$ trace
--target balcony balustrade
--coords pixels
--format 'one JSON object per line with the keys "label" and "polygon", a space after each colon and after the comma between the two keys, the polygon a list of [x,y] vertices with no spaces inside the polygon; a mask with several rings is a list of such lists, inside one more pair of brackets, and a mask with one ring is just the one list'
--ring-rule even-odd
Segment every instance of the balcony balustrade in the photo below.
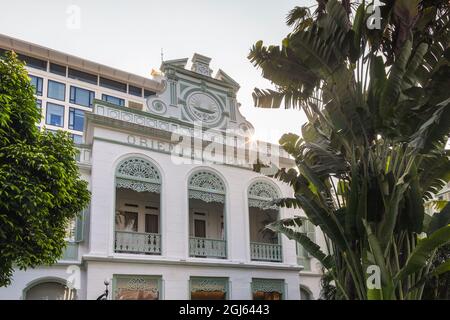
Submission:
{"label": "balcony balustrade", "polygon": [[189,242],[189,251],[191,257],[200,257],[211,258],[226,259],[227,255],[226,248],[226,241],[222,240],[202,238],[190,237]]}
{"label": "balcony balustrade", "polygon": [[150,254],[155,255],[161,255],[161,234],[146,233],[142,233],[125,231],[115,231],[115,252],[124,253]]}
{"label": "balcony balustrade", "polygon": [[278,262],[282,262],[282,248],[280,244],[259,243],[255,242],[251,242],[250,244],[251,256],[251,260],[258,261]]}
{"label": "balcony balustrade", "polygon": [[92,154],[91,146],[87,145],[76,145],[76,147],[78,150],[77,155],[76,153],[75,159],[79,165],[82,165],[89,166],[92,164],[91,161],[91,152]]}

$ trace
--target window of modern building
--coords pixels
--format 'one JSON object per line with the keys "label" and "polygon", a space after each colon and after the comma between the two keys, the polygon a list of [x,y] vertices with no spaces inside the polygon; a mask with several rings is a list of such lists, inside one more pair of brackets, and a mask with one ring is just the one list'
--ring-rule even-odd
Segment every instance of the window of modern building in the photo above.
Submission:
{"label": "window of modern building", "polygon": [[95,98],[95,93],[96,92],[85,89],[73,86],[71,86],[70,89],[70,100],[69,98],[70,103],[88,107],[92,107],[94,98]]}
{"label": "window of modern building", "polygon": [[68,68],[68,77],[74,79],[96,85],[98,84],[98,76],[93,74],[92,74],[82,71],[70,68]]}
{"label": "window of modern building", "polygon": [[60,131],[58,130],[56,130],[45,128],[45,132],[48,132],[54,135],[58,132],[56,131]]}
{"label": "window of modern building", "polygon": [[35,90],[35,94],[39,96],[42,96],[43,88],[43,79],[40,77],[29,75],[30,81]]}
{"label": "window of modern building", "polygon": [[48,80],[48,86],[47,97],[52,98],[58,100],[65,101],[65,84],[51,80]]}
{"label": "window of modern building", "polygon": [[[303,266],[305,271],[310,271],[311,269],[311,258],[310,254],[306,251],[300,243],[297,243],[296,250],[297,248],[297,262],[298,264]],[[300,232],[307,236],[310,240],[314,242],[316,241],[315,236],[315,227],[309,220],[305,219],[304,218],[302,225],[301,227],[300,225]]]}
{"label": "window of modern building", "polygon": [[116,186],[115,234],[114,251],[120,253],[126,253],[152,255],[161,255],[160,212],[160,200],[161,180],[159,171],[154,164],[142,158],[137,157],[126,159],[119,164],[116,170],[115,182]]}
{"label": "window of modern building", "polygon": [[42,100],[38,99],[36,99],[36,105],[37,109],[41,112],[42,108]]}
{"label": "window of modern building", "polygon": [[84,116],[85,112],[81,110],[73,108],[69,108],[69,129],[80,131],[83,131],[84,125]]}
{"label": "window of modern building", "polygon": [[189,253],[190,257],[224,259],[227,259],[227,246],[224,217],[226,213],[225,208],[226,191],[224,182],[219,176],[209,171],[204,170],[193,173],[190,177],[188,181],[189,215]]}
{"label": "window of modern building", "polygon": [[71,134],[72,142],[73,140],[74,144],[83,144],[84,140],[83,141],[83,136],[75,134]]}
{"label": "window of modern building", "polygon": [[280,198],[278,191],[272,183],[267,179],[260,179],[250,184],[248,191],[249,220],[250,236],[250,248],[251,260],[257,261],[278,262],[282,262],[282,248],[280,235],[266,228],[267,225],[277,220],[279,216],[279,207],[270,203],[275,199]]}
{"label": "window of modern building", "polygon": [[190,300],[225,300],[229,299],[229,293],[228,278],[204,277],[190,277]]}
{"label": "window of modern building", "polygon": [[156,92],[150,90],[144,89],[144,98],[147,98],[148,97],[156,94]]}
{"label": "window of modern building", "polygon": [[102,100],[110,103],[115,104],[119,106],[125,106],[125,100],[120,98],[104,94],[102,94]]}
{"label": "window of modern building", "polygon": [[117,81],[101,77],[100,76],[100,80],[99,85],[103,87],[115,90],[126,93],[127,91],[127,85],[128,84]]}
{"label": "window of modern building", "polygon": [[24,61],[26,64],[26,66],[45,71],[47,70],[47,61],[36,58],[21,54],[17,54],[19,59],[20,60]]}
{"label": "window of modern building", "polygon": [[130,85],[128,87],[128,92],[129,94],[137,96],[142,97],[142,88]]}
{"label": "window of modern building", "polygon": [[113,290],[112,294],[113,300],[161,300],[162,282],[161,276],[133,275],[113,275]]}
{"label": "window of modern building", "polygon": [[51,103],[47,102],[46,119],[46,124],[51,125],[62,127],[63,127],[64,123],[64,106]]}
{"label": "window of modern building", "polygon": [[253,300],[281,300],[285,299],[284,294],[284,289],[285,285],[284,280],[280,279],[252,279],[252,292]]}
{"label": "window of modern building", "polygon": [[50,66],[49,71],[52,73],[62,76],[66,77],[66,66],[61,65],[53,63],[50,63]]}

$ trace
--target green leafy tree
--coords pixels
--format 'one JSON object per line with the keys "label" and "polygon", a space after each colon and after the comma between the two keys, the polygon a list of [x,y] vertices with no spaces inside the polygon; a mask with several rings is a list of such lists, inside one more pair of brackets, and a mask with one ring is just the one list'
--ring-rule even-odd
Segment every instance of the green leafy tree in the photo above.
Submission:
{"label": "green leafy tree", "polygon": [[0,56],[0,286],[9,285],[14,268],[23,269],[44,264],[53,264],[60,257],[65,246],[66,227],[88,203],[90,196],[86,182],[80,179],[75,157],[77,152],[68,134],[60,131],[55,134],[48,132],[40,132],[36,125],[42,116],[36,106],[33,88],[23,64],[13,52],[7,52],[4,56]]}
{"label": "green leafy tree", "polygon": [[[321,0],[313,14],[307,8],[297,7],[288,14],[287,23],[294,29],[282,42],[281,46],[264,46],[260,40],[252,47],[249,58],[277,88],[264,90],[256,89],[253,96],[257,106],[269,108],[301,108],[309,121],[301,127],[301,136],[291,133],[283,136],[279,142],[295,160],[297,169],[281,170],[274,176],[292,186],[295,197],[275,200],[279,206],[303,209],[309,220],[324,232],[327,252],[296,231],[302,220],[298,218],[284,220],[271,224],[269,228],[301,243],[308,252],[322,263],[328,276],[336,287],[336,291],[328,289],[325,295],[340,299],[421,299],[426,279],[449,271],[450,264],[448,260],[432,266],[438,248],[450,241],[450,204],[431,217],[425,213],[424,204],[450,180],[450,159],[445,146],[450,128],[449,1],[387,0],[380,11],[381,24],[379,29],[370,27],[374,12],[367,7],[372,1],[353,3],[349,1]],[[372,265],[379,266],[381,281],[380,287],[367,271]]]}

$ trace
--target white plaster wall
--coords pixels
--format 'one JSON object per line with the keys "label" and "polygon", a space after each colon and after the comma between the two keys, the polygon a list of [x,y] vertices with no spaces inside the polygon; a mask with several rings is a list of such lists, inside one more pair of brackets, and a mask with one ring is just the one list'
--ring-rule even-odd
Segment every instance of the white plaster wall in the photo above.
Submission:
{"label": "white plaster wall", "polygon": [[319,298],[321,289],[320,284],[321,274],[319,274],[311,272],[301,272],[300,275],[300,285],[306,288],[312,295],[311,299],[313,300],[317,300]]}
{"label": "white plaster wall", "polygon": [[300,295],[299,290],[299,281],[298,272],[294,271],[279,270],[213,266],[173,265],[139,263],[98,262],[90,261],[87,265],[87,281],[88,285],[87,290],[87,299],[94,299],[104,292],[104,287],[103,282],[105,278],[112,279],[114,274],[145,275],[162,276],[163,282],[163,293],[162,298],[166,300],[173,300],[175,299],[186,300],[190,299],[189,290],[189,279],[196,276],[207,277],[227,277],[229,280],[229,299],[234,300],[242,299],[245,300],[251,300],[251,282],[253,278],[284,279],[285,283],[286,298],[290,300],[298,300]]}
{"label": "white plaster wall", "polygon": [[[117,255],[113,251],[113,228],[115,205],[115,192],[114,177],[116,166],[121,160],[134,156],[143,157],[151,161],[159,168],[162,180],[161,199],[161,212],[162,256],[173,258],[188,258],[189,210],[187,190],[188,177],[195,171],[201,169],[207,169],[216,173],[224,182],[226,186],[226,192],[225,217],[229,260],[236,261],[250,261],[249,236],[249,222],[247,192],[248,186],[260,175],[252,171],[223,165],[175,164],[170,155],[146,149],[137,148],[132,145],[120,145],[96,139],[100,138],[126,142],[128,135],[123,133],[101,128],[95,128],[93,146],[92,180],[92,196],[90,236],[90,255],[105,256]],[[296,258],[295,243],[282,236],[283,258],[285,264],[296,265]],[[289,186],[275,182],[286,197],[290,191]],[[281,218],[292,216],[293,211],[282,208],[279,213]]]}

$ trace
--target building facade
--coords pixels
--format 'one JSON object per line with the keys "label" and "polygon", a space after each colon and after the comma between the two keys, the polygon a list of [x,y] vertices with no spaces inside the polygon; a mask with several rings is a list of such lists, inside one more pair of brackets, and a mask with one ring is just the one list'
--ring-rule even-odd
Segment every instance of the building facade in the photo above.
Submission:
{"label": "building facade", "polygon": [[[42,110],[42,119],[38,126],[44,130],[68,130],[80,151],[77,159],[82,178],[88,181],[92,196],[90,205],[68,229],[66,252],[56,265],[15,272],[11,286],[0,289],[0,299],[97,299],[105,290],[105,279],[109,284],[109,299],[318,299],[320,288],[321,266],[295,242],[264,227],[275,220],[304,214],[298,210],[270,206],[271,199],[291,196],[290,186],[253,171],[256,160],[269,161],[279,167],[289,168],[295,166],[291,158],[276,145],[252,140],[253,127],[240,113],[236,95],[239,85],[221,69],[213,75],[209,66],[210,58],[197,54],[191,59],[165,61],[151,79],[135,75],[5,36],[0,36],[0,50],[13,50],[26,62],[31,80],[36,90],[37,107]],[[302,231],[323,247],[324,237],[306,221]]]}

